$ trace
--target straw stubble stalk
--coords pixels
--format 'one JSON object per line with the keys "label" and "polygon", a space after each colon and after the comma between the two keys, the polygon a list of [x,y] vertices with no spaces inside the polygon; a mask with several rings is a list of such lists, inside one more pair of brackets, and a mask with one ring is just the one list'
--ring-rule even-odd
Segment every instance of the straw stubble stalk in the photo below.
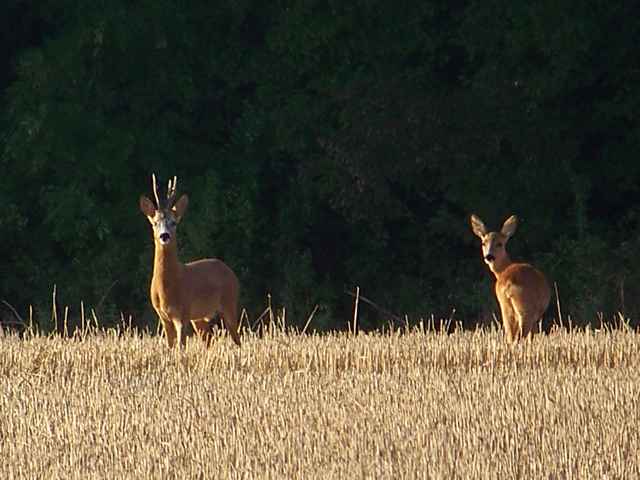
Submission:
{"label": "straw stubble stalk", "polygon": [[324,478],[423,478],[426,471],[431,478],[636,478],[640,477],[640,369],[640,342],[634,330],[567,331],[535,337],[530,344],[506,345],[499,329],[446,332],[451,316],[441,321],[439,329],[404,328],[402,334],[358,333],[355,317],[349,333],[301,334],[290,328],[285,333],[273,328],[259,334],[246,330],[241,352],[234,348],[227,338],[217,338],[208,350],[194,338],[185,350],[170,351],[149,333],[119,335],[92,328],[82,342],[67,342],[60,336],[35,335],[26,341],[0,341],[0,429],[10,441],[0,442],[0,478]]}
{"label": "straw stubble stalk", "polygon": [[356,335],[357,333],[357,329],[358,311],[360,295],[360,287],[356,285],[356,290],[354,304],[353,318],[352,329],[352,335]]}

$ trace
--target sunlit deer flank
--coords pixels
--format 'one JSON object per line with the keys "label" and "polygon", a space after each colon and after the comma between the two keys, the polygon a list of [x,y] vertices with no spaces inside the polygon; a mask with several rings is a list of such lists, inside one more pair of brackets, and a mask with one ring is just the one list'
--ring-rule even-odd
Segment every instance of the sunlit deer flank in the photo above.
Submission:
{"label": "sunlit deer flank", "polygon": [[550,288],[544,275],[530,264],[512,262],[506,250],[506,244],[516,231],[518,221],[516,216],[509,217],[504,223],[500,232],[489,232],[479,217],[472,215],[470,220],[473,232],[482,240],[482,255],[485,262],[496,277],[495,293],[500,306],[506,340],[514,342],[523,337],[531,338],[537,323],[542,317],[548,306],[550,299]]}
{"label": "sunlit deer flank", "polygon": [[166,335],[168,346],[172,347],[177,343],[184,347],[190,324],[209,346],[212,336],[212,324],[216,315],[221,314],[224,325],[236,344],[240,345],[237,310],[239,283],[235,273],[224,263],[217,259],[204,259],[185,264],[178,261],[176,229],[187,208],[189,198],[184,194],[176,202],[176,177],[169,181],[166,199],[162,202],[158,192],[155,173],[152,177],[156,205],[144,195],[139,199],[140,209],[152,225],[155,248],[153,274],[150,291],[151,302],[158,315]]}

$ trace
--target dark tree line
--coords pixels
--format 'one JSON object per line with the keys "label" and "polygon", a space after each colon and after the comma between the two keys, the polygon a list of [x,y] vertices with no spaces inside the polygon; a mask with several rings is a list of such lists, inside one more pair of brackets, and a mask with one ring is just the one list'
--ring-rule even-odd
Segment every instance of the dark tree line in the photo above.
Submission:
{"label": "dark tree line", "polygon": [[[562,308],[578,325],[612,318],[619,311],[636,323],[640,317],[640,164],[635,157],[640,141],[640,72],[638,8],[631,2],[425,1],[250,1],[220,2],[44,0],[6,0],[0,16],[0,133],[1,255],[0,295],[23,313],[31,303],[47,318],[54,283],[61,303],[99,305],[104,323],[116,320],[120,311],[134,314],[140,324],[151,320],[147,293],[153,251],[149,227],[136,206],[139,194],[149,194],[151,171],[166,179],[175,173],[192,202],[179,232],[182,259],[218,255],[236,270],[242,282],[242,302],[253,316],[263,308],[267,291],[276,305],[286,305],[290,322],[303,324],[315,305],[321,305],[314,321],[317,328],[344,328],[354,300],[344,292],[360,286],[363,295],[410,321],[451,316],[469,326],[487,319],[496,310],[491,279],[469,227],[468,216],[474,211],[496,228],[512,212],[521,216],[521,227],[510,245],[511,257],[533,261],[558,285]],[[376,309],[362,306],[362,326],[375,328],[389,320]]]}

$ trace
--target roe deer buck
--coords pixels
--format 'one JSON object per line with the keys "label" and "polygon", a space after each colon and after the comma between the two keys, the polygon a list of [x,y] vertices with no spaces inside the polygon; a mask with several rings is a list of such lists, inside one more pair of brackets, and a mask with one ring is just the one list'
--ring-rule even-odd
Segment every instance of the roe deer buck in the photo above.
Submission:
{"label": "roe deer buck", "polygon": [[473,233],[482,240],[482,254],[485,262],[496,277],[495,293],[500,306],[505,336],[508,341],[514,342],[523,337],[531,338],[537,322],[541,319],[548,306],[550,299],[550,288],[544,275],[530,264],[524,263],[513,263],[506,251],[506,245],[511,236],[515,233],[518,221],[515,215],[508,218],[504,223],[500,232],[489,232],[479,217],[472,215],[470,220]]}
{"label": "roe deer buck", "polygon": [[155,173],[152,177],[156,205],[143,194],[139,201],[140,209],[152,225],[155,245],[154,265],[150,291],[151,302],[159,317],[164,329],[169,347],[173,347],[177,341],[180,346],[184,346],[186,341],[186,333],[183,329],[191,324],[209,347],[212,335],[211,331],[213,318],[218,314],[222,315],[224,325],[237,345],[240,345],[237,310],[239,283],[235,273],[224,263],[217,259],[204,259],[185,264],[178,262],[176,228],[187,208],[189,198],[184,194],[175,202],[177,177],[169,181],[166,200],[162,203],[158,194]]}

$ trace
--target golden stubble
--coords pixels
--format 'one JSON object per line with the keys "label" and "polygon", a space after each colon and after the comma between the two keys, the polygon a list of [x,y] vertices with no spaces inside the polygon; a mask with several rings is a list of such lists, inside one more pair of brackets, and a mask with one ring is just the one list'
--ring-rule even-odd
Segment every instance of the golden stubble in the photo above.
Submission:
{"label": "golden stubble", "polygon": [[23,341],[11,336],[0,339],[0,478],[262,478],[631,478],[640,476],[640,337],[631,331],[562,332],[534,338],[532,344],[505,345],[500,331],[457,332],[451,335],[413,331],[400,334],[335,334],[306,336],[272,330],[263,339],[247,334],[241,350],[218,337],[209,350],[195,340],[183,351],[170,351],[157,337],[97,332],[75,340],[36,336]]}

